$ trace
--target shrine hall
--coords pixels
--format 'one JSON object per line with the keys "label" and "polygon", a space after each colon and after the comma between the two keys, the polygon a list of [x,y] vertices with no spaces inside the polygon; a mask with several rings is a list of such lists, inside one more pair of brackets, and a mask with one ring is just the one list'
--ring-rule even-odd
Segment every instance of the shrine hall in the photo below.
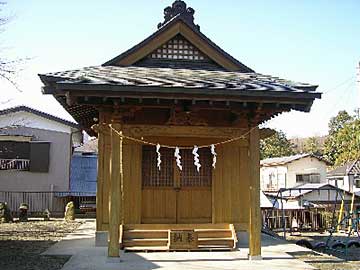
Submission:
{"label": "shrine hall", "polygon": [[[267,129],[260,129],[259,125],[283,112],[296,111],[309,112],[314,100],[321,97],[316,85],[296,82],[258,73],[226,52],[206,36],[194,19],[195,11],[183,1],[177,0],[164,10],[164,20],[157,25],[156,31],[138,44],[103,64],[71,70],[38,75],[43,83],[43,93],[53,95],[88,134],[98,138],[98,168],[96,214],[96,244],[108,246],[108,257],[120,257],[119,249],[130,251],[205,250],[236,250],[241,243],[249,243],[249,259],[261,258],[261,237],[262,219],[260,211],[260,168],[259,141],[272,133]],[[240,39],[242,35],[235,33],[227,33],[234,39]],[[227,22],[225,17],[219,24]]]}

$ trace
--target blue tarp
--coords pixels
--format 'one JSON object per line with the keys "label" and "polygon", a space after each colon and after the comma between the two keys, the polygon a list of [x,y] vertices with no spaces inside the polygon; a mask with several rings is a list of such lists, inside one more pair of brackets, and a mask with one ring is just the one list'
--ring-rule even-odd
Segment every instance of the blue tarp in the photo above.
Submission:
{"label": "blue tarp", "polygon": [[74,194],[75,197],[77,193],[82,194],[79,196],[95,196],[96,192],[97,174],[97,155],[73,155],[71,163],[70,180],[70,194]]}

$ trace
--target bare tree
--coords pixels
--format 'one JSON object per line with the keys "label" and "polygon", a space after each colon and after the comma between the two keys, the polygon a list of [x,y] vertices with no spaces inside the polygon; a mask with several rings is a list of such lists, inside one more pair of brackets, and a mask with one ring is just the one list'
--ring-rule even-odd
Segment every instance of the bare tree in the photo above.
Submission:
{"label": "bare tree", "polygon": [[[27,59],[25,58],[21,58],[9,59],[4,55],[4,51],[2,48],[0,51],[0,78],[1,80],[5,80],[12,84],[15,88],[17,91],[22,92],[14,79],[14,77],[19,70],[19,66],[24,63]],[[6,4],[6,2],[0,2],[0,36],[5,30],[5,25],[9,23],[11,19],[12,18],[3,14],[3,9]]]}

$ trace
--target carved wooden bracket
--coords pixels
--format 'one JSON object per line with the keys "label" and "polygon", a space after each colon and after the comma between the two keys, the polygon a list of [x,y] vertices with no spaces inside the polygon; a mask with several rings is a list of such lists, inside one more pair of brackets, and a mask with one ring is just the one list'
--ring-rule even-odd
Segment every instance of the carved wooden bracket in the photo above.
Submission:
{"label": "carved wooden bracket", "polygon": [[208,126],[208,124],[205,120],[200,117],[198,113],[193,111],[189,112],[173,110],[171,110],[170,116],[166,124],[168,125],[185,126]]}

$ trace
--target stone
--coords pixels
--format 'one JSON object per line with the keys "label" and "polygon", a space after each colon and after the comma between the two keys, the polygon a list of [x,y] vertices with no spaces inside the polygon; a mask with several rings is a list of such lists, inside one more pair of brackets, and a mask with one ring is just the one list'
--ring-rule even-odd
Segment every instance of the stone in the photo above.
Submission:
{"label": "stone", "polygon": [[0,223],[8,223],[13,221],[13,219],[11,215],[11,212],[6,202],[0,202]]}
{"label": "stone", "polygon": [[51,214],[49,210],[50,209],[45,209],[43,213],[44,222],[45,221],[50,221],[50,218]]}
{"label": "stone", "polygon": [[22,222],[27,222],[28,220],[28,208],[29,208],[28,204],[24,203],[21,203],[19,209],[19,221]]}
{"label": "stone", "polygon": [[75,209],[74,202],[70,201],[71,202],[67,203],[65,210],[65,221],[70,222],[75,220]]}

